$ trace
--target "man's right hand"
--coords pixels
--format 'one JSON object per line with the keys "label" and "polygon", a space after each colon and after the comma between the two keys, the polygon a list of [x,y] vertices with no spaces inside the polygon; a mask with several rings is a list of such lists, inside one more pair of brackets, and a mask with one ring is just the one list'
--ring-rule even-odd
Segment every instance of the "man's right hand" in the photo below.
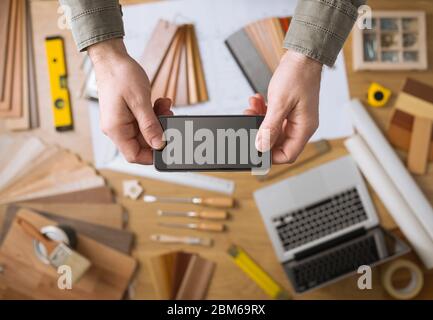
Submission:
{"label": "man's right hand", "polygon": [[101,116],[100,125],[102,130],[117,146],[128,162],[143,164],[153,164],[152,149],[162,149],[164,145],[162,128],[157,118],[160,115],[172,115],[170,99],[158,99],[153,108],[151,101],[151,88],[149,80],[145,72],[137,62],[129,56],[123,43],[122,39],[111,39],[88,47],[88,53],[92,61],[96,75]]}

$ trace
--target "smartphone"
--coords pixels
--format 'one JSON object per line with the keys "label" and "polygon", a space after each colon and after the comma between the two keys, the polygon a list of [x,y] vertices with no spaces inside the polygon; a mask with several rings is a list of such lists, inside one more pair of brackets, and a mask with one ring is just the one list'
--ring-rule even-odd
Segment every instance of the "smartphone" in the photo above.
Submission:
{"label": "smartphone", "polygon": [[270,151],[264,153],[258,152],[255,146],[255,141],[260,125],[263,120],[263,116],[234,115],[224,116],[214,115],[216,116],[160,116],[159,120],[163,129],[166,146],[161,150],[154,151],[154,164],[156,169],[160,171],[243,171],[266,172],[270,169],[271,161]]}

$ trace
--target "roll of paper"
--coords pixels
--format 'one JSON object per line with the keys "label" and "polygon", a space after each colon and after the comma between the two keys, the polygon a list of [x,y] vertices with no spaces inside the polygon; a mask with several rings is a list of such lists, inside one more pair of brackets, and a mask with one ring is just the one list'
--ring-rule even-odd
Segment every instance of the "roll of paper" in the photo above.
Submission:
{"label": "roll of paper", "polygon": [[344,141],[346,146],[352,156],[360,169],[366,178],[380,198],[387,209],[398,225],[401,230],[425,265],[427,269],[433,268],[433,241],[418,219],[416,218],[408,204],[402,196],[391,179],[377,159],[370,150],[364,141],[360,136],[356,135]]}
{"label": "roll of paper", "polygon": [[417,218],[425,228],[431,239],[433,240],[433,208],[415,181],[393,149],[358,99],[354,99],[350,103],[348,108],[355,127],[358,132],[367,144],[372,152],[379,161],[390,178]]}

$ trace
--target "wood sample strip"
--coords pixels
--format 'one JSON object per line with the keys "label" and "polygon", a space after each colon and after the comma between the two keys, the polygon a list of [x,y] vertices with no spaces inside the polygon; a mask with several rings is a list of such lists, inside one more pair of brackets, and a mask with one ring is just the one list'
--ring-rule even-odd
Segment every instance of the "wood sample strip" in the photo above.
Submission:
{"label": "wood sample strip", "polygon": [[95,188],[82,191],[79,191],[63,194],[47,197],[33,199],[29,202],[36,203],[40,203],[49,204],[54,203],[87,204],[110,203],[114,204],[115,201],[113,192],[110,188],[106,186]]}
{"label": "wood sample strip", "polygon": [[265,45],[265,42],[261,39],[259,30],[259,26],[254,23],[245,27],[244,30],[253,44],[255,48],[258,52],[263,60],[271,71],[273,67],[272,59],[269,58],[268,49]]}
{"label": "wood sample strip", "polygon": [[432,120],[424,118],[415,117],[413,127],[411,138],[410,147],[408,155],[408,167],[411,172],[417,174],[425,174],[427,167],[428,157],[430,146],[432,131],[433,124]]}
{"label": "wood sample strip", "polygon": [[11,13],[11,0],[2,0],[0,3],[0,101],[2,100],[4,88],[5,81],[5,77],[6,71],[5,73],[7,51],[8,45],[7,41],[8,39],[9,25],[9,21]]}
{"label": "wood sample strip", "polygon": [[171,299],[173,278],[174,272],[174,259],[175,253],[170,252],[165,254],[152,257],[148,260],[148,266],[151,279],[158,299]]}
{"label": "wood sample strip", "polygon": [[183,34],[178,31],[175,36],[173,40],[163,61],[159,71],[152,85],[152,101],[153,103],[158,99],[166,96],[168,85],[169,80],[173,66],[175,57],[180,45],[180,42],[182,39]]}
{"label": "wood sample strip", "polygon": [[27,43],[28,75],[29,97],[30,119],[30,127],[33,129],[39,127],[38,101],[37,92],[37,86],[36,69],[33,39],[32,15],[31,12],[31,5],[29,0],[26,1],[27,13],[27,24],[26,22],[27,30]]}
{"label": "wood sample strip", "polygon": [[126,225],[128,218],[127,214],[122,206],[118,204],[82,204],[60,203],[35,203],[31,202],[29,203],[26,202],[22,203],[18,203],[19,206],[39,211],[50,213],[67,218],[70,218],[94,224],[113,228],[122,229]]}
{"label": "wood sample strip", "polygon": [[162,63],[171,44],[178,28],[178,26],[167,21],[163,20],[159,20],[155,28],[149,41],[146,46],[143,54],[139,61],[142,67],[143,67],[147,74],[152,85]]}
{"label": "wood sample strip", "polygon": [[280,21],[281,26],[284,33],[285,34],[286,34],[289,28],[290,22],[291,19],[288,17],[286,18],[281,18],[279,19]]}
{"label": "wood sample strip", "polygon": [[171,298],[169,299],[175,299],[178,292],[187,269],[190,261],[193,255],[190,253],[179,251],[174,254],[173,268],[172,287]]}
{"label": "wood sample strip", "polygon": [[[78,246],[75,250],[90,260],[92,265],[89,271],[75,284],[71,290],[58,290],[57,285],[58,277],[57,270],[40,262],[34,254],[31,238],[27,236],[19,225],[14,221],[0,249],[0,261],[7,266],[1,276],[1,280],[8,286],[15,289],[26,288],[30,296],[35,299],[122,299],[137,266],[135,259],[97,242],[85,236],[78,234]],[[38,228],[56,223],[28,210],[20,210],[17,215],[33,224]],[[31,269],[34,270],[29,273],[25,273]]]}
{"label": "wood sample strip", "polygon": [[205,259],[197,255],[193,255],[189,261],[185,274],[176,296],[176,300],[198,300],[205,299],[215,268],[215,263]]}
{"label": "wood sample strip", "polygon": [[284,54],[286,50],[283,46],[284,38],[285,38],[285,34],[278,18],[273,18],[271,19],[272,23],[272,27],[273,33],[275,37],[278,55],[280,59]]}
{"label": "wood sample strip", "polygon": [[[76,232],[93,239],[116,250],[130,255],[135,236],[130,232],[116,228],[112,228],[100,225],[93,224],[75,219],[63,217],[58,215],[38,210],[36,212],[47,218],[56,222],[56,224],[71,226]],[[16,213],[22,208],[18,206],[12,205],[7,208],[3,226],[0,232],[0,246],[3,241],[4,237],[7,233],[12,223],[16,216]]]}
{"label": "wood sample strip", "polygon": [[14,92],[13,105],[14,103],[13,109],[15,107],[20,109],[20,117],[15,118],[7,119],[5,123],[7,129],[13,131],[22,130],[26,130],[30,128],[30,112],[29,97],[28,56],[28,39],[27,31],[28,33],[27,22],[27,0],[22,0],[21,15],[21,29],[22,55],[21,70],[21,80],[19,85]]}
{"label": "wood sample strip", "polygon": [[272,76],[272,72],[262,59],[244,30],[240,30],[232,35],[226,40],[226,44],[245,76],[247,80],[255,92],[267,97],[268,86]]}
{"label": "wood sample strip", "polygon": [[195,71],[194,53],[193,46],[193,25],[186,25],[186,49],[187,61],[188,95],[188,100],[189,104],[195,104],[199,102],[199,95],[198,90],[197,79]]}
{"label": "wood sample strip", "polygon": [[197,81],[198,92],[198,96],[199,102],[203,102],[208,101],[209,97],[208,98],[208,93],[206,85],[204,72],[202,63],[200,53],[198,42],[194,26],[192,24],[191,29],[191,33],[193,49],[194,65],[195,72]]}
{"label": "wood sample strip", "polygon": [[185,34],[184,35],[184,41],[180,49],[180,60],[176,92],[175,102],[175,106],[183,106],[188,105],[188,83],[187,64],[186,45],[185,41],[186,37],[186,31],[184,30]]}
{"label": "wood sample strip", "polygon": [[185,27],[181,26],[178,31],[178,42],[176,45],[176,49],[174,54],[172,66],[170,72],[168,79],[167,89],[165,95],[167,97],[171,99],[173,103],[175,102],[177,85],[178,80],[179,70],[181,59],[182,49],[184,45],[185,39]]}
{"label": "wood sample strip", "polygon": [[0,118],[7,114],[11,106],[12,93],[12,89],[14,70],[14,58],[15,54],[16,38],[18,23],[18,19],[19,1],[12,1],[11,6],[11,14],[9,22],[9,30],[7,43],[8,43],[5,72],[3,95],[0,102]]}

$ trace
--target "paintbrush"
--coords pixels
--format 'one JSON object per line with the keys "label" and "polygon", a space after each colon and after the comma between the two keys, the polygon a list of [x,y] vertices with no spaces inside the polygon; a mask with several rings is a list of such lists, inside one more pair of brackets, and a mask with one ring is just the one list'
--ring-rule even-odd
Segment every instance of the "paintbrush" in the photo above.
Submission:
{"label": "paintbrush", "polygon": [[48,259],[53,267],[57,268],[65,265],[71,267],[72,279],[72,283],[76,283],[84,274],[89,269],[91,265],[90,261],[70,248],[64,243],[54,241],[44,236],[34,225],[20,217],[16,220],[25,233],[42,243],[46,248]]}

